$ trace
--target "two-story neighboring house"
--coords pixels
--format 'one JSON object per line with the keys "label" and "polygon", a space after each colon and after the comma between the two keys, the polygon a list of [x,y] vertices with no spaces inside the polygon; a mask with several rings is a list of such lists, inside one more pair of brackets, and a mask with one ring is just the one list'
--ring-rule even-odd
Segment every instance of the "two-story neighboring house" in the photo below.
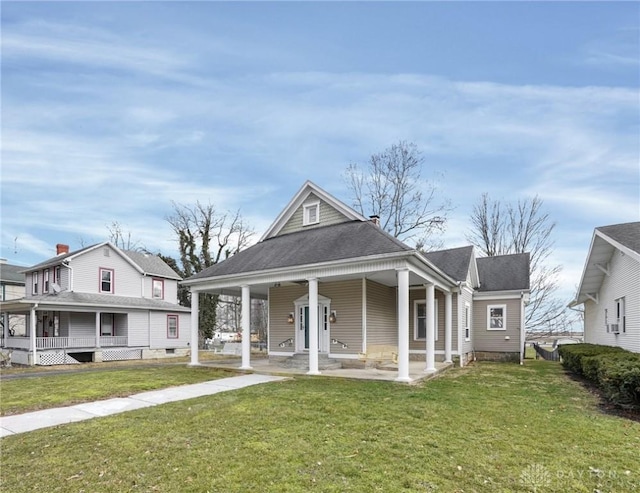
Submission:
{"label": "two-story neighboring house", "polygon": [[57,256],[25,270],[26,295],[19,299],[0,302],[0,310],[8,315],[23,315],[27,321],[25,335],[7,334],[5,346],[13,349],[13,363],[36,365],[49,365],[79,362],[139,359],[185,355],[189,349],[190,309],[179,305],[177,295],[179,276],[159,256],[133,251],[122,250],[110,242],[103,242],[70,253],[67,245],[57,244]]}
{"label": "two-story neighboring house", "polygon": [[[0,259],[0,302],[17,299],[21,298],[25,296],[25,274],[23,273],[24,267],[7,263],[5,259]],[[17,315],[11,315],[2,313],[0,315],[2,323],[0,334],[0,347],[4,347],[5,338],[10,334],[15,335],[25,335],[25,320],[23,316]]]}
{"label": "two-story neighboring house", "polygon": [[616,346],[635,352],[640,352],[640,222],[632,222],[595,228],[575,300],[569,306],[584,306],[584,337],[586,343]]}

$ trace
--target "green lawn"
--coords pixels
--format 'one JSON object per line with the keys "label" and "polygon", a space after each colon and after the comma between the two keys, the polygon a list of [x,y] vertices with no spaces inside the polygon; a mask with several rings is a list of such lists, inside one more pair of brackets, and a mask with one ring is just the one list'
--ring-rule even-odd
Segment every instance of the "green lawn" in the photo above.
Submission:
{"label": "green lawn", "polygon": [[82,371],[65,374],[2,380],[0,387],[0,414],[4,415],[62,406],[114,397],[120,397],[150,390],[211,380],[236,375],[231,372],[204,367],[189,368],[185,366],[171,365],[159,366],[140,365],[132,368],[114,368],[97,371]]}
{"label": "green lawn", "polygon": [[597,398],[567,377],[557,363],[530,360],[526,366],[490,363],[448,371],[444,376],[415,386],[324,378],[298,378],[78,423],[2,439],[0,491],[94,492],[151,491],[167,492],[341,492],[346,491],[369,492],[425,491],[440,492],[623,492],[640,491],[640,423],[600,413]]}

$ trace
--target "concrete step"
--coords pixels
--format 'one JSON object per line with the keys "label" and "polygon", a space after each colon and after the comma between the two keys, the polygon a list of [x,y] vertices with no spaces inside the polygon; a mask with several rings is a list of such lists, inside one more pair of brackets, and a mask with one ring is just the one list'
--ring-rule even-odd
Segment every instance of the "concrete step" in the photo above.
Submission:
{"label": "concrete step", "polygon": [[[284,361],[281,365],[286,368],[309,369],[309,355],[306,353],[298,353]],[[343,365],[338,361],[334,359],[330,359],[327,354],[318,354],[318,370],[341,369]]]}

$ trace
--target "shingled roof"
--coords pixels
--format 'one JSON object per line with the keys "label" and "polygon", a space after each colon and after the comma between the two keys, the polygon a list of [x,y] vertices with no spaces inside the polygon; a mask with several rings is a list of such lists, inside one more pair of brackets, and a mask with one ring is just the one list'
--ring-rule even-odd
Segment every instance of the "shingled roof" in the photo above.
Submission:
{"label": "shingled roof", "polygon": [[370,222],[356,220],[272,237],[262,241],[235,255],[192,276],[188,280],[290,267],[393,253],[410,252],[414,250]]}
{"label": "shingled roof", "polygon": [[424,254],[427,259],[446,274],[456,281],[466,281],[473,252],[473,245],[451,249],[428,252]]}
{"label": "shingled roof", "polygon": [[0,280],[4,283],[14,284],[18,284],[25,285],[25,275],[23,272],[26,267],[3,263],[0,266]]}
{"label": "shingled roof", "polygon": [[629,223],[625,223],[599,227],[595,229],[599,231],[614,240],[637,253],[640,253],[640,222],[631,222]]}
{"label": "shingled roof", "polygon": [[530,286],[529,271],[529,253],[523,253],[488,257],[481,257],[476,260],[480,285],[478,291],[482,292],[493,291],[529,290]]}

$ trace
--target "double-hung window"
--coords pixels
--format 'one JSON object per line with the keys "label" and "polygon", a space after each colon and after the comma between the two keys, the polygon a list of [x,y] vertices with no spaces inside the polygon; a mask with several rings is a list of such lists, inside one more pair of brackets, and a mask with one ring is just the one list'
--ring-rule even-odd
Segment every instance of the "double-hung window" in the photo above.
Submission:
{"label": "double-hung window", "polygon": [[32,273],[32,294],[38,294],[38,287],[39,275],[37,271]]}
{"label": "double-hung window", "polygon": [[163,299],[164,297],[164,281],[161,279],[153,279],[152,284],[152,297],[155,299]]}
{"label": "double-hung window", "polygon": [[470,340],[470,304],[465,302],[464,309],[464,336],[466,341]]}
{"label": "double-hung window", "polygon": [[100,277],[100,293],[114,293],[114,271],[111,269],[101,268],[99,273]]}
{"label": "double-hung window", "polygon": [[615,300],[615,305],[616,323],[618,324],[618,328],[619,332],[624,333],[626,332],[626,327],[625,304],[625,298],[623,297]]}
{"label": "double-hung window", "polygon": [[[427,315],[426,300],[416,300],[414,303],[414,340],[426,340],[426,327]],[[434,311],[433,315],[434,323],[435,340],[438,341],[438,305],[437,300],[434,300]]]}
{"label": "double-hung window", "polygon": [[167,315],[167,338],[178,338],[179,336],[178,315]]}
{"label": "double-hung window", "polygon": [[43,293],[47,293],[49,292],[50,282],[50,270],[46,268],[43,272]]}
{"label": "double-hung window", "polygon": [[488,305],[487,310],[487,317],[488,319],[487,330],[506,330],[506,316],[507,310],[506,305]]}

